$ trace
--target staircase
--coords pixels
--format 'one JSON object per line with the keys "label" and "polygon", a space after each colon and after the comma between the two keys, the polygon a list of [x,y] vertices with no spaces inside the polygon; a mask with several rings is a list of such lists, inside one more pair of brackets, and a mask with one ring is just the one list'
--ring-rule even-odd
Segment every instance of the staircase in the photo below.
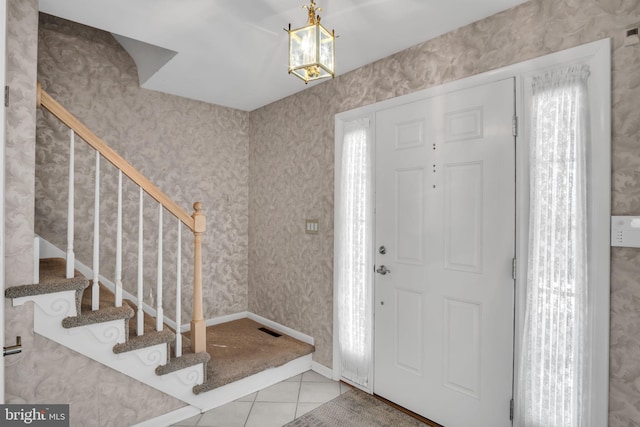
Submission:
{"label": "staircase", "polygon": [[142,325],[146,333],[140,336],[136,335],[137,325],[134,302],[127,301],[120,307],[110,306],[115,300],[115,295],[100,285],[100,300],[106,307],[96,310],[91,309],[92,296],[91,281],[76,271],[73,277],[66,278],[66,260],[53,258],[40,260],[40,280],[38,284],[16,286],[6,289],[5,296],[12,299],[13,306],[20,306],[29,301],[34,302],[34,332],[54,341],[178,399],[200,408],[204,407],[206,398],[199,396],[196,387],[206,380],[206,365],[211,357],[206,352],[192,353],[186,348],[181,356],[177,357],[171,343],[175,341],[175,332],[166,327],[161,331],[155,331],[155,319],[146,315]]}
{"label": "staircase", "polygon": [[[191,216],[42,89],[38,83],[37,94],[37,105],[48,111],[69,129],[69,180],[67,223],[67,245],[64,258],[41,260],[38,283],[7,288],[4,295],[12,301],[14,307],[30,301],[34,303],[34,332],[43,336],[200,409],[211,406],[211,400],[203,398],[202,393],[210,357],[206,350],[206,325],[203,317],[201,241],[206,222],[201,203],[194,203],[194,212]],[[74,250],[75,212],[74,202],[76,197],[74,183],[76,136],[95,150],[93,232],[93,254],[84,254],[84,258],[94,255],[89,278],[78,272]],[[116,169],[118,179],[115,233],[115,277],[104,278],[100,274],[100,220],[100,171],[102,163],[108,163]],[[153,306],[144,301],[144,267],[150,265],[143,253],[144,195],[149,195],[157,207],[157,275],[149,301]],[[163,264],[165,252],[163,248],[163,218],[167,213],[177,219],[177,238],[170,244],[177,244],[175,282],[171,284],[176,293],[168,297],[175,298],[175,318],[165,317],[163,305],[164,290],[163,279]],[[138,252],[123,254],[123,181],[126,177],[139,188]],[[182,336],[182,229],[193,232],[193,288],[188,302],[193,304],[189,338]],[[138,265],[137,294],[129,294],[123,288],[123,259]],[[103,286],[100,282],[111,285],[113,293]],[[130,296],[130,301],[122,300],[125,294]]]}
{"label": "staircase", "polygon": [[[34,332],[188,404],[183,410],[202,412],[216,407],[310,369],[312,365],[313,339],[305,335],[302,342],[285,335],[296,332],[250,313],[226,316],[208,331],[203,316],[201,242],[206,220],[200,203],[196,202],[192,216],[187,213],[50,96],[38,84],[38,105],[47,110],[69,128],[69,179],[66,250],[53,247],[48,251],[59,257],[39,260],[39,282],[5,289],[5,295],[16,307],[32,301],[34,305]],[[95,180],[93,223],[93,265],[89,267],[76,260],[74,249],[74,200],[75,140],[77,136],[95,150]],[[118,178],[115,235],[115,277],[100,275],[100,169],[105,160],[116,168]],[[143,200],[146,193],[157,205],[157,276],[152,286],[154,293],[144,300],[144,268],[153,267],[153,262],[143,256],[144,230]],[[166,257],[163,248],[163,218],[168,213],[177,219],[177,237],[170,242],[175,251],[175,281],[169,289],[176,292],[170,296],[175,302],[174,318],[168,317],[163,308],[163,263]],[[138,252],[123,254],[123,241],[123,178],[129,178],[139,189]],[[193,233],[193,289],[188,298],[193,307],[190,327],[182,324],[183,289],[182,276],[182,229]],[[123,289],[123,258],[134,266],[137,259],[137,293]],[[289,341],[284,355],[281,351],[275,358],[256,361],[256,355],[270,354],[268,349],[283,346],[283,341]],[[283,333],[282,335],[265,330],[258,322]],[[212,335],[210,348],[206,343],[208,333]],[[149,420],[146,425],[158,425],[156,420]],[[226,342],[222,330],[230,331]],[[265,336],[278,341],[263,342]],[[189,329],[189,336],[183,336],[182,331]],[[92,236],[84,230],[83,237]],[[91,258],[86,252],[82,258]],[[215,365],[209,363],[213,356]]]}

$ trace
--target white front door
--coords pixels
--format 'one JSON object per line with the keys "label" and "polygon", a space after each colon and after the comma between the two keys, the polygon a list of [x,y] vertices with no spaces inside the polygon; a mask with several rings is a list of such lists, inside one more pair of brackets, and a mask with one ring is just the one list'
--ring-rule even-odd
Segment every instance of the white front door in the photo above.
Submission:
{"label": "white front door", "polygon": [[514,298],[512,271],[515,242],[515,143],[511,128],[514,114],[514,79],[506,79],[380,111],[376,115],[376,205],[375,348],[374,392],[447,427],[489,427],[510,426],[509,408],[512,395]]}

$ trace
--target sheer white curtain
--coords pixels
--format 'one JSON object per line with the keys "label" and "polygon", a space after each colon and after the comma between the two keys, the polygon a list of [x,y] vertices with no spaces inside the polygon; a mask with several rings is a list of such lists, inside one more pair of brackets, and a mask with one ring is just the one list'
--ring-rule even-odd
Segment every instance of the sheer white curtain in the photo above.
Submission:
{"label": "sheer white curtain", "polygon": [[530,204],[528,270],[524,332],[521,347],[521,355],[517,394],[517,425],[531,427],[589,426],[587,414],[588,409],[590,356],[587,343],[590,328],[588,312],[589,280],[587,272],[588,252],[587,223],[587,156],[589,120],[587,84],[590,69],[585,65],[578,65],[549,72],[534,78],[532,82],[532,103],[530,151]]}
{"label": "sheer white curtain", "polygon": [[371,301],[372,297],[372,265],[371,244],[372,222],[371,169],[369,119],[363,118],[345,124],[340,169],[341,174],[340,187],[336,194],[339,199],[336,220],[336,287],[338,348],[340,364],[340,373],[342,377],[367,389],[370,387],[370,372],[372,353],[371,337],[372,331]]}

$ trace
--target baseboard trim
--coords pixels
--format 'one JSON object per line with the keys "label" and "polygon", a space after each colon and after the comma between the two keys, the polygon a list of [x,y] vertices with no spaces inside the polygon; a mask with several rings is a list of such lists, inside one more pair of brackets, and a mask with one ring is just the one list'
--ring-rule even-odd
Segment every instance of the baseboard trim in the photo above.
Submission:
{"label": "baseboard trim", "polygon": [[203,396],[210,395],[211,397],[202,411],[196,407],[192,406],[185,407],[140,423],[132,427],[145,427],[168,426],[225,404],[244,396],[262,389],[267,386],[272,385],[292,377],[303,373],[310,369],[319,374],[331,379],[333,371],[325,366],[311,360],[311,356],[307,355],[280,367],[266,370],[262,372],[203,394]]}
{"label": "baseboard trim", "polygon": [[336,380],[333,376],[333,370],[317,362],[313,361],[311,367],[312,370],[317,373],[329,379]]}
{"label": "baseboard trim", "polygon": [[[242,319],[248,317],[248,312],[244,311],[245,312],[240,312],[232,314],[226,315],[221,316],[209,319],[204,322],[207,327]],[[186,323],[181,326],[181,332],[186,332],[190,331],[190,323]]]}
{"label": "baseboard trim", "polygon": [[[308,335],[251,312],[246,311],[217,317],[206,320],[206,327],[244,318],[248,318],[264,325],[279,332],[281,332],[310,345],[314,345],[314,338]],[[56,246],[40,236],[36,236],[39,237],[34,241],[34,245],[39,239],[39,254],[40,258],[66,258],[66,253]],[[76,259],[74,267],[89,279],[93,278],[93,270],[89,267]],[[116,284],[101,274],[100,276],[100,282],[111,291],[115,293]],[[156,310],[143,301],[143,311],[156,318]],[[137,297],[123,289],[123,298],[130,300],[137,304]],[[164,323],[175,330],[177,329],[176,322],[164,315]],[[185,332],[190,331],[190,323],[181,325],[180,331]]]}
{"label": "baseboard trim", "polygon": [[[314,338],[308,335],[276,322],[251,312],[246,311],[240,312],[209,319],[205,321],[207,327],[245,318],[248,318],[264,325],[269,328],[311,345],[314,345]],[[184,332],[190,331],[190,324],[183,324],[181,330]]]}
{"label": "baseboard trim", "polygon": [[[66,258],[66,253],[62,250],[42,237],[39,237],[39,252],[40,258]],[[93,278],[93,270],[89,267],[76,259],[75,262],[75,268],[90,280]],[[104,276],[105,275],[100,274],[99,279],[102,284],[115,294],[116,284]],[[123,288],[123,299],[131,300],[134,304],[138,305],[138,298]],[[156,317],[156,310],[145,302],[142,303],[143,311],[153,317]],[[165,316],[163,316],[164,323],[175,330],[177,326],[175,321]]]}
{"label": "baseboard trim", "polygon": [[142,422],[134,425],[131,427],[150,427],[169,426],[176,423],[200,414],[202,412],[199,408],[192,406],[187,406],[182,408],[181,408],[165,414]]}
{"label": "baseboard trim", "polygon": [[207,327],[208,326],[212,326],[233,321],[248,317],[248,312],[244,311],[245,312],[241,312],[233,314],[221,316],[215,318],[207,319],[205,323]]}
{"label": "baseboard trim", "polygon": [[311,353],[293,360],[281,366],[265,370],[253,375],[202,394],[197,396],[202,396],[203,400],[201,405],[202,413],[228,403],[247,395],[253,393],[297,375],[299,375],[311,369],[312,359]]}
{"label": "baseboard trim", "polygon": [[250,312],[249,311],[247,316],[248,318],[262,324],[279,332],[281,332],[294,338],[311,345],[314,345],[314,338],[310,336],[298,331],[261,316]]}

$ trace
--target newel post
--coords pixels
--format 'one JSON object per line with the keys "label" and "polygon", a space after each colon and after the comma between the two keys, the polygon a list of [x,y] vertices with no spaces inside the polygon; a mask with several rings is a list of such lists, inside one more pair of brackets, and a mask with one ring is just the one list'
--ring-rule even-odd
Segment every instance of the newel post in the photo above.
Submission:
{"label": "newel post", "polygon": [[203,315],[202,273],[202,261],[201,244],[202,236],[206,227],[206,217],[202,210],[202,204],[197,201],[194,205],[195,211],[192,216],[194,223],[194,281],[193,304],[193,317],[191,323],[191,349],[194,353],[206,351],[206,327]]}

